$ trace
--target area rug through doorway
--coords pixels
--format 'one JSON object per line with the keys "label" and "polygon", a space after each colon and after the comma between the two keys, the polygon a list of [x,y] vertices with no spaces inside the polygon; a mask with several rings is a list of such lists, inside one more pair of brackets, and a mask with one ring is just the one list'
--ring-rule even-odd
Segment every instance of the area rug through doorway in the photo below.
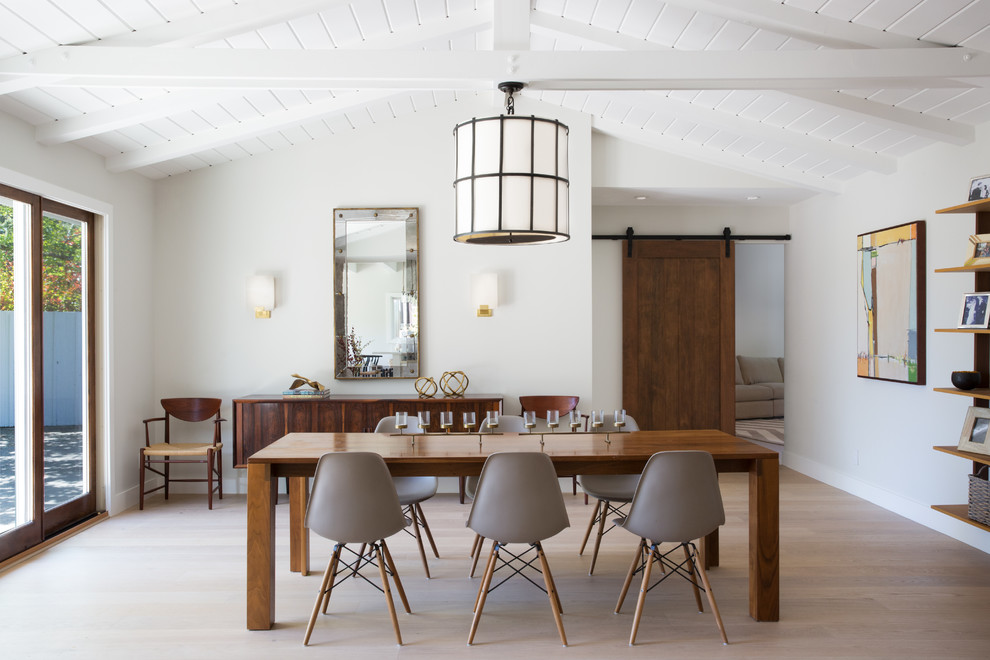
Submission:
{"label": "area rug through doorway", "polygon": [[766,419],[754,419],[736,420],[736,436],[746,439],[759,441],[777,445],[784,445],[784,418],[768,418]]}

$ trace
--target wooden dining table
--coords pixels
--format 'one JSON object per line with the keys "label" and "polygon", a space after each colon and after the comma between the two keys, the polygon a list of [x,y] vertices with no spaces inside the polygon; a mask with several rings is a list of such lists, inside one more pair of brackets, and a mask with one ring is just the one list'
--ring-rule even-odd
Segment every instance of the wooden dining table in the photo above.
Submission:
{"label": "wooden dining table", "polygon": [[[393,476],[478,476],[488,455],[500,451],[540,451],[549,455],[559,475],[588,474],[620,474],[640,472],[654,452],[677,450],[701,450],[711,453],[719,472],[747,472],[749,476],[749,613],[757,621],[779,620],[779,456],[777,452],[716,430],[682,430],[600,434],[531,434],[395,435],[364,433],[289,433],[248,458],[246,616],[248,630],[269,630],[275,623],[275,511],[278,477],[289,478],[290,571],[309,573],[309,534],[303,523],[308,494],[308,478],[313,476],[319,457],[328,452],[369,451],[381,455]],[[717,545],[711,548],[709,562],[717,564]]]}

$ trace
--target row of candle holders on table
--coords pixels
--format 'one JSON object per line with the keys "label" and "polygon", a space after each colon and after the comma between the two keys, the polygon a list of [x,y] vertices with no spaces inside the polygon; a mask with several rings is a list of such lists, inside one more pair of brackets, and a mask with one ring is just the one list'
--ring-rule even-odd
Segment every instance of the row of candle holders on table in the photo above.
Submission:
{"label": "row of candle holders on table", "polygon": [[[604,410],[594,410],[590,417],[591,433],[600,433],[605,421]],[[581,412],[575,409],[567,413],[568,422],[572,433],[579,433],[578,428],[585,423]],[[415,417],[417,425],[425,435],[431,433],[427,430],[431,425],[431,411],[419,411]],[[453,426],[453,411],[440,411],[440,425],[442,434],[450,434]],[[475,435],[471,430],[477,425],[475,411],[463,412],[462,423],[466,434]],[[488,428],[488,434],[496,434],[499,423],[499,413],[495,411],[487,411],[485,421]],[[560,425],[559,410],[547,410],[545,422],[551,433]],[[395,412],[395,426],[400,436],[404,428],[408,428],[409,416],[407,412]],[[536,426],[536,411],[523,411],[523,425],[531,434]],[[614,410],[613,425],[617,432],[624,432],[626,414],[624,410]]]}

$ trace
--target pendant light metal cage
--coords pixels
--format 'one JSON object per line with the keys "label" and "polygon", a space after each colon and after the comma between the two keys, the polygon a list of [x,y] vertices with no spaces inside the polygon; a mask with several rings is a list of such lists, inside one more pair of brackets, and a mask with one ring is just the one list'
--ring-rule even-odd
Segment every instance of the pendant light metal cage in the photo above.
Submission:
{"label": "pendant light metal cage", "polygon": [[503,83],[499,88],[507,92],[507,107],[509,114],[473,119],[457,125],[454,130],[456,162],[455,167],[456,228],[454,240],[462,243],[509,245],[562,242],[569,239],[568,214],[568,127],[557,120],[513,115],[512,93],[523,86],[519,83]]}

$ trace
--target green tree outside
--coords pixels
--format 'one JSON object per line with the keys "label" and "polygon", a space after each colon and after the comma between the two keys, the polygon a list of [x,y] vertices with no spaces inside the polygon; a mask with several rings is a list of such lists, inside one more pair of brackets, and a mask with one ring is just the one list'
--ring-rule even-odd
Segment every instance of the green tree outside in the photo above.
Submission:
{"label": "green tree outside", "polygon": [[[82,229],[80,224],[65,222],[55,218],[43,217],[42,234],[43,270],[42,274],[43,302],[43,311],[60,311],[79,312],[82,308]],[[13,251],[13,208],[0,204],[0,290],[0,311],[10,311],[14,310]]]}

